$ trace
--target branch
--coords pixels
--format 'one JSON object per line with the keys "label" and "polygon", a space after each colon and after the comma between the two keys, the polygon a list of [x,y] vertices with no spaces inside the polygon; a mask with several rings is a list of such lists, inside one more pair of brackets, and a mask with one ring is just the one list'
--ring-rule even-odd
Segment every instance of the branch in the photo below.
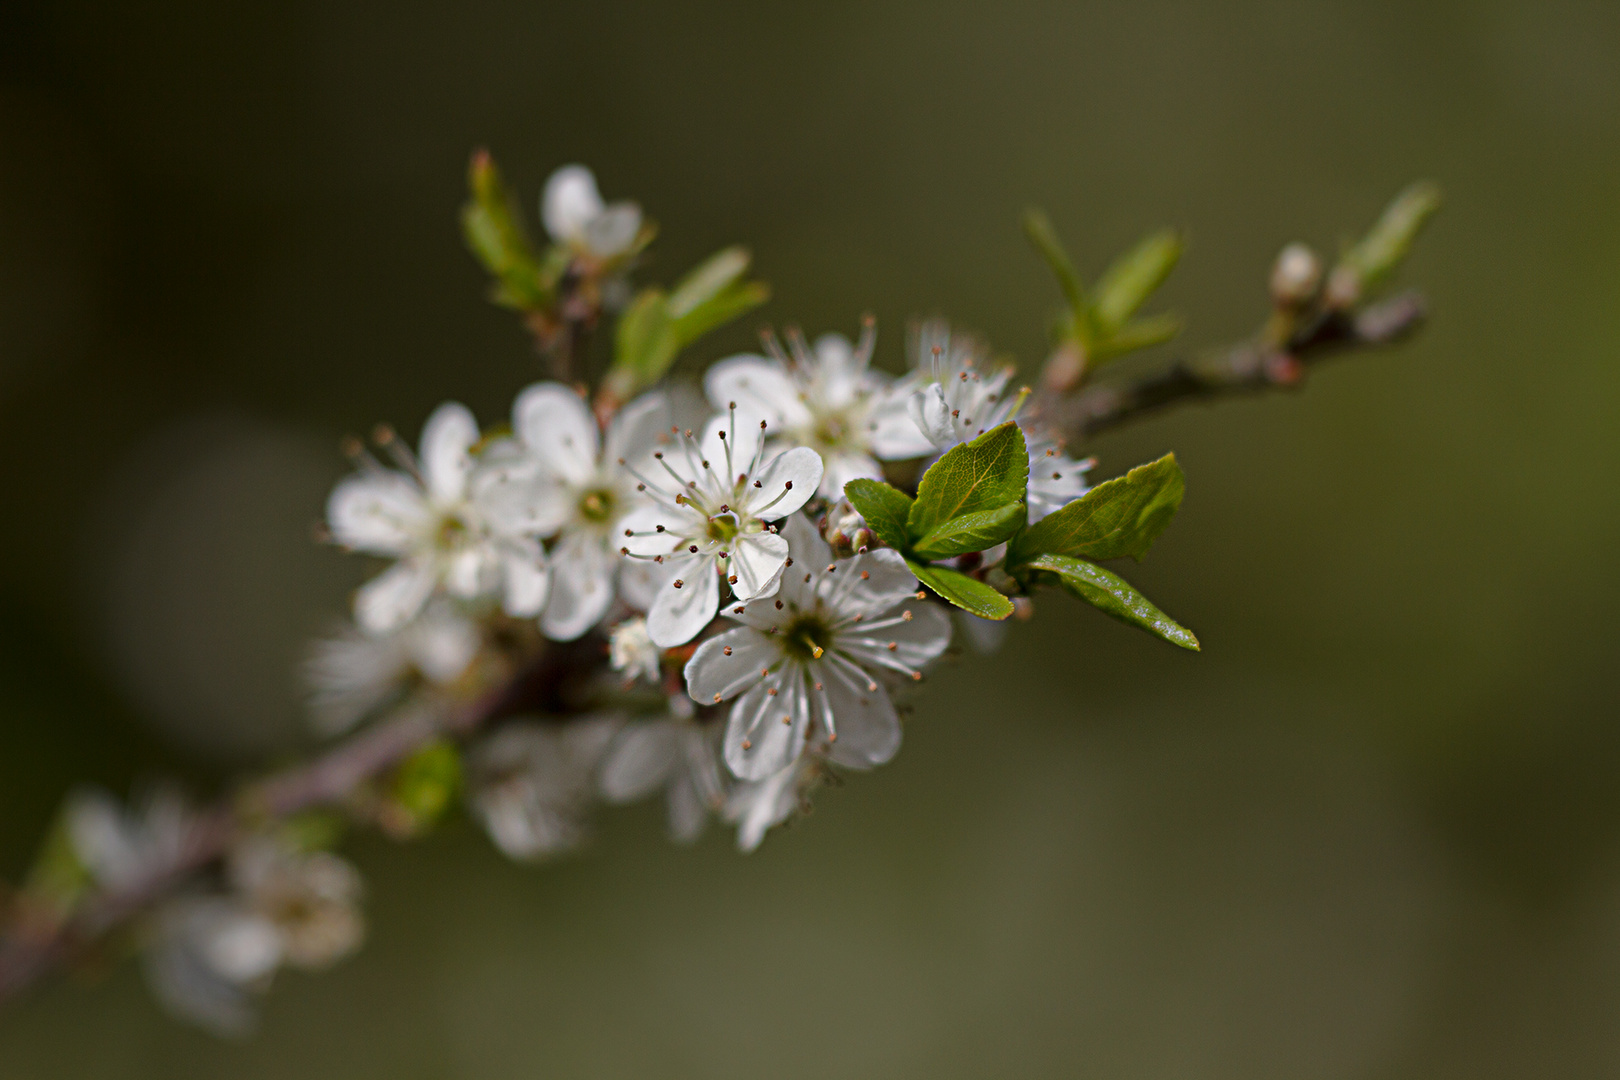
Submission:
{"label": "branch", "polygon": [[1093,385],[1070,397],[1042,396],[1039,411],[1050,422],[1083,442],[1106,430],[1180,403],[1299,386],[1308,369],[1324,359],[1352,349],[1383,346],[1404,339],[1422,323],[1426,309],[1422,295],[1408,291],[1372,305],[1353,316],[1330,312],[1295,332],[1281,348],[1247,340],[1212,359],[1179,361],[1166,370],[1132,382]]}
{"label": "branch", "polygon": [[567,644],[546,646],[510,680],[448,715],[437,716],[424,711],[409,712],[363,729],[311,762],[242,786],[193,819],[184,843],[168,862],[151,867],[142,878],[120,889],[95,895],[69,920],[30,917],[22,901],[0,940],[0,1006],[12,1001],[45,975],[83,955],[97,940],[173,892],[194,874],[224,856],[244,831],[309,810],[344,804],[366,783],[380,776],[435,739],[446,736],[464,738],[489,722],[524,712],[569,712],[569,677],[580,670],[585,653],[601,654],[601,638],[590,637]]}

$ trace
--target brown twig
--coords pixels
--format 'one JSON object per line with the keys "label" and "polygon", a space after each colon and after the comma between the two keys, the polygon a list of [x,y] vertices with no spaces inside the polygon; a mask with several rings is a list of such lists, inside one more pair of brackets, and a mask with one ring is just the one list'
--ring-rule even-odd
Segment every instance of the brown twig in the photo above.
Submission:
{"label": "brown twig", "polygon": [[1181,403],[1298,386],[1309,368],[1324,359],[1351,349],[1391,344],[1411,334],[1423,320],[1426,308],[1421,295],[1409,291],[1378,302],[1355,314],[1327,313],[1301,327],[1280,347],[1249,340],[1209,359],[1179,361],[1167,369],[1132,382],[1094,384],[1071,396],[1043,395],[1038,404],[1041,417],[1081,443],[1104,431]]}

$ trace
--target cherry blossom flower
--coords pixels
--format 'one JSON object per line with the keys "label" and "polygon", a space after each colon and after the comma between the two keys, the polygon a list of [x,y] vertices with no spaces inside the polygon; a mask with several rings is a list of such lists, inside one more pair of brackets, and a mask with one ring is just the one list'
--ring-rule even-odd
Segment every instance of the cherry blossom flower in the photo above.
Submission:
{"label": "cherry blossom flower", "polygon": [[578,719],[565,725],[522,722],[505,725],[473,748],[467,759],[469,801],[497,846],[512,859],[536,861],[575,847],[586,837],[586,815],[601,757],[624,718],[613,713]]}
{"label": "cherry blossom flower", "polygon": [[613,670],[623,672],[628,683],[641,678],[656,684],[661,676],[661,650],[653,644],[648,633],[645,619],[638,617],[626,620],[617,625],[610,636],[609,648],[610,664]]}
{"label": "cherry blossom flower", "polygon": [[833,562],[830,548],[804,516],[796,515],[784,528],[794,562],[775,599],[728,608],[727,617],[745,624],[702,642],[684,669],[689,692],[702,705],[735,698],[723,741],[724,759],[733,773],[744,780],[760,780],[790,765],[809,745],[836,764],[865,769],[888,761],[900,747],[900,720],[878,675],[921,679],[921,668],[945,651],[952,626],[943,608],[917,598],[918,582],[897,552],[884,549]]}
{"label": "cherry blossom flower", "polygon": [[705,375],[705,391],[714,407],[724,409],[733,401],[747,421],[766,419],[770,424],[772,450],[804,445],[818,451],[826,465],[819,492],[831,499],[840,497],[847,481],[861,477],[882,478],[878,459],[893,460],[919,456],[933,449],[907,414],[907,396],[891,393],[892,379],[869,368],[875,340],[874,324],[868,320],[855,347],[841,334],[829,333],[817,339],[813,351],[798,332],[789,331],[786,350],[773,336],[765,341],[771,357],[743,353],[715,363]]}
{"label": "cherry blossom flower", "polygon": [[355,598],[355,619],[367,631],[384,634],[413,619],[440,585],[454,597],[469,599],[499,594],[508,615],[536,616],[545,604],[550,581],[545,553],[532,530],[509,527],[487,514],[478,497],[480,488],[471,451],[481,436],[472,414],[458,403],[440,405],[423,428],[420,462],[394,437],[385,442],[400,468],[388,469],[361,453],[362,472],[339,483],[328,500],[327,516],[334,540],[352,549],[395,558],[395,564],[361,588]]}
{"label": "cherry blossom flower", "polygon": [[765,462],[761,430],[737,425],[737,409],[732,409],[710,422],[701,441],[677,432],[670,448],[654,453],[659,472],[640,474],[641,485],[656,504],[633,512],[623,523],[621,554],[657,561],[665,570],[647,618],[651,642],[666,649],[693,639],[713,618],[719,606],[719,578],[723,575],[738,605],[775,592],[788,555],[788,543],[766,523],[794,513],[814,494],[823,474],[823,461],[813,449],[793,448]]}
{"label": "cherry blossom flower", "polygon": [[582,254],[605,260],[624,254],[634,243],[642,225],[642,212],[637,204],[625,200],[605,206],[592,170],[583,165],[575,164],[557,168],[548,179],[541,199],[541,217],[548,232],[557,242],[569,245]]}
{"label": "cherry blossom flower", "polygon": [[1097,464],[1093,457],[1078,461],[1064,454],[1065,441],[1053,435],[1041,425],[1021,425],[1028,453],[1029,467],[1026,499],[1029,523],[1034,523],[1089,491],[1086,473]]}
{"label": "cherry blossom flower", "polygon": [[558,383],[539,383],[521,392],[513,407],[514,438],[492,446],[485,455],[491,477],[482,497],[489,515],[510,530],[557,537],[550,554],[552,568],[550,593],[540,622],[543,633],[556,640],[574,640],[599,623],[613,601],[615,576],[620,566],[615,538],[628,511],[647,502],[628,467],[648,465],[659,434],[668,429],[669,405],[662,394],[645,394],[618,412],[608,425],[604,439],[589,408],[575,391]]}
{"label": "cherry blossom flower", "polygon": [[929,320],[916,328],[911,343],[913,370],[907,379],[911,390],[907,410],[917,429],[935,450],[942,451],[973,438],[1016,416],[1025,394],[1007,397],[1006,387],[1014,371],[1008,366],[992,372],[988,348],[977,337],[954,331],[942,320]]}

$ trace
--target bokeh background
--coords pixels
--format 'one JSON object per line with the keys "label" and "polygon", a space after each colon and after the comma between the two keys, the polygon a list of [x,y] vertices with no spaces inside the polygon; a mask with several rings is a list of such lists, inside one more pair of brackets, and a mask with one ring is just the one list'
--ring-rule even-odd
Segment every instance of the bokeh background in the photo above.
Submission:
{"label": "bokeh background", "polygon": [[[552,166],[589,161],[610,197],[637,197],[664,228],[647,279],[666,281],[721,244],[747,242],[777,294],[762,319],[852,332],[862,311],[879,315],[881,364],[898,368],[907,317],[943,312],[1034,368],[1056,293],[1016,228],[1026,203],[1046,206],[1088,273],[1150,226],[1186,226],[1193,247],[1164,294],[1190,321],[1189,348],[1237,338],[1263,317],[1267,262],[1293,238],[1331,250],[1411,178],[1438,178],[1450,199],[1404,275],[1432,297],[1434,322],[1412,345],[1322,368],[1303,393],[1176,411],[1096,445],[1105,476],[1174,448],[1190,477],[1184,510],[1134,578],[1207,645],[1188,655],[1057,598],[993,662],[963,661],[927,683],[897,762],[821,797],[816,812],[745,859],[719,829],[690,851],[666,843],[657,805],[606,813],[587,852],[541,869],[511,866],[465,823],[407,847],[360,841],[374,933],[361,956],[324,977],[283,976],[251,1041],[222,1043],[164,1018],[130,965],[47,988],[0,1017],[0,1075],[9,1078],[1021,1077],[1479,1077],[1620,1075],[1620,703],[1616,688],[1620,451],[1620,7],[1571,2],[601,4],[3,0],[0,30],[0,874],[14,878],[69,784],[178,774],[202,791],[303,746],[293,671],[305,638],[334,618],[360,568],[309,541],[345,433],[388,419],[410,432],[447,396],[494,420],[539,366],[515,320],[491,306],[454,224],[469,150],[490,146],[529,203]],[[694,362],[748,346],[745,325],[705,343]]]}

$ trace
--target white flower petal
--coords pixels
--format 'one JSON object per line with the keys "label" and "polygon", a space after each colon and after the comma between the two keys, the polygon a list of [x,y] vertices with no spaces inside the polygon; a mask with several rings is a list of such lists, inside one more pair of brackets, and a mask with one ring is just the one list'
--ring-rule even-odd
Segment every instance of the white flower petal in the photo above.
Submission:
{"label": "white flower petal", "polygon": [[620,557],[618,565],[618,594],[624,604],[637,611],[646,612],[651,608],[656,598],[658,586],[662,579],[663,571],[661,566],[650,561]]}
{"label": "white flower petal", "polygon": [[789,551],[788,541],[773,533],[757,533],[739,536],[731,543],[729,573],[738,579],[730,588],[738,601],[742,603],[773,595],[777,590]]}
{"label": "white flower petal", "polygon": [[656,598],[648,616],[648,631],[653,643],[662,648],[678,646],[692,639],[714,618],[719,602],[718,576],[710,559],[702,557],[689,557],[673,561],[666,560],[667,576],[659,587]]}
{"label": "white flower petal", "polygon": [[823,684],[819,703],[825,711],[817,714],[823,725],[827,726],[826,713],[830,712],[837,738],[829,744],[825,752],[834,763],[864,769],[883,764],[892,759],[901,744],[901,725],[887,693],[880,684],[875,690],[868,690],[867,685],[854,683],[852,674],[832,665],[820,665]]}
{"label": "white flower petal", "polygon": [[531,384],[518,395],[512,410],[514,431],[537,457],[542,468],[571,485],[579,487],[588,483],[595,471],[600,450],[598,427],[589,407],[573,389],[556,382]]}
{"label": "white flower petal", "polygon": [[845,485],[850,481],[858,478],[883,479],[882,467],[870,455],[850,452],[838,452],[825,455],[825,472],[819,487],[820,493],[827,498],[835,501],[843,497]]}
{"label": "white flower petal", "polygon": [[726,803],[725,818],[738,824],[738,847],[745,852],[756,850],[770,828],[788,819],[798,806],[799,768],[796,763],[763,780],[738,786]]}
{"label": "white flower petal", "polygon": [[763,633],[745,625],[729,630],[700,644],[685,667],[684,674],[690,697],[703,704],[711,704],[736,695],[765,676],[763,672],[780,658],[780,652]]}
{"label": "white flower petal", "polygon": [[501,567],[497,556],[491,547],[485,544],[478,544],[457,550],[448,556],[443,569],[443,578],[446,589],[451,595],[464,599],[474,599],[486,594],[498,584]]}
{"label": "white flower petal", "polygon": [[438,407],[430,416],[424,427],[421,440],[421,467],[430,495],[439,502],[446,503],[461,499],[467,490],[467,482],[473,466],[469,450],[480,440],[480,431],[472,413],[465,407],[453,401]]}
{"label": "white flower petal", "polygon": [[680,731],[673,721],[631,722],[618,732],[602,763],[599,779],[599,790],[608,801],[619,803],[634,801],[648,795],[665,783],[680,764]]}
{"label": "white flower petal", "polygon": [[606,208],[586,224],[583,239],[584,246],[592,253],[603,258],[610,258],[622,254],[631,247],[641,227],[642,213],[639,206],[631,202],[618,202]]}
{"label": "white flower petal", "polygon": [[724,414],[732,402],[737,403],[739,427],[748,419],[750,427],[757,428],[759,420],[764,419],[771,425],[767,432],[804,427],[811,423],[812,417],[801,397],[801,390],[792,378],[773,361],[754,354],[739,354],[716,362],[706,371],[704,383],[706,395],[713,406]]}
{"label": "white flower petal", "polygon": [[357,550],[386,555],[400,555],[427,525],[430,515],[420,490],[413,480],[399,472],[356,475],[338,483],[327,501],[327,519],[334,538],[340,543]]}
{"label": "white flower petal", "polygon": [[[944,606],[937,603],[918,601],[904,609],[912,612],[912,619],[879,629],[864,628],[858,624],[838,634],[834,647],[839,651],[865,662],[868,667],[885,667],[901,671],[918,670],[942,654],[949,645],[952,624]],[[892,642],[896,646],[892,651],[887,646]]]}
{"label": "white flower petal", "polygon": [[553,239],[562,242],[583,242],[587,225],[603,212],[604,206],[593,173],[584,165],[574,164],[557,168],[548,179],[543,192],[541,204],[542,221]]}
{"label": "white flower petal", "polygon": [[403,625],[415,617],[432,593],[435,583],[435,576],[431,568],[408,560],[399,562],[361,587],[355,595],[354,610],[357,623],[371,633],[387,633]]}
{"label": "white flower petal", "polygon": [[510,544],[505,546],[501,558],[504,581],[503,607],[506,613],[514,617],[525,618],[538,615],[545,606],[550,588],[551,577],[544,551],[536,543],[531,547]]}
{"label": "white flower petal", "polygon": [[620,409],[608,425],[605,456],[610,465],[623,458],[630,466],[639,468],[644,459],[654,450],[659,436],[667,431],[671,425],[671,410],[667,396],[658,390],[641,396]]}
{"label": "white flower petal", "polygon": [[618,522],[610,539],[615,549],[628,548],[631,554],[641,556],[671,556],[681,548],[683,538],[698,525],[695,515],[662,505],[648,505],[637,508]]}
{"label": "white flower petal", "polygon": [[668,828],[672,839],[677,843],[690,844],[700,837],[708,823],[709,809],[690,776],[683,773],[676,776],[669,785],[667,799]]}
{"label": "white flower petal", "polygon": [[551,554],[552,574],[550,595],[540,625],[546,636],[558,641],[574,640],[596,625],[606,613],[614,595],[613,584],[617,556],[609,551],[607,543],[610,539],[595,531],[582,529],[566,533]]}
{"label": "white flower petal", "polygon": [[868,419],[867,443],[875,457],[884,460],[903,460],[929,455],[935,450],[934,444],[911,417],[909,405],[914,389],[913,380],[907,379],[895,384],[873,409]]}
{"label": "white flower petal", "polygon": [[446,684],[460,677],[475,656],[481,644],[480,634],[474,623],[459,616],[430,609],[427,615],[406,631],[404,647],[413,665],[427,678],[435,683]]}
{"label": "white flower petal", "polygon": [[571,493],[549,474],[539,472],[530,476],[515,476],[508,474],[485,474],[481,469],[473,484],[475,506],[495,532],[510,535],[548,536],[556,532],[575,512],[575,500]]}
{"label": "white flower petal", "polygon": [[[879,549],[838,562],[838,570],[818,583],[819,591],[829,596],[837,589],[840,595],[838,610],[843,615],[863,614],[869,617],[887,611],[906,600],[914,600],[914,595],[919,589],[918,582],[899,553],[891,549]],[[858,588],[842,589],[839,585],[846,575],[859,575],[864,572],[869,575]]]}
{"label": "white flower petal", "polygon": [[824,466],[820,454],[807,447],[797,447],[775,457],[756,477],[759,489],[750,489],[749,511],[767,522],[788,516],[799,509],[815,494],[823,476]]}
{"label": "white flower petal", "polygon": [[956,426],[951,415],[951,408],[939,383],[930,383],[913,393],[907,404],[909,417],[918,430],[938,449],[954,445],[958,440]]}
{"label": "white flower petal", "polygon": [[791,665],[781,672],[761,681],[740,697],[732,708],[723,739],[724,760],[735,776],[745,780],[759,780],[791,764],[803,750],[810,714],[803,670]]}

